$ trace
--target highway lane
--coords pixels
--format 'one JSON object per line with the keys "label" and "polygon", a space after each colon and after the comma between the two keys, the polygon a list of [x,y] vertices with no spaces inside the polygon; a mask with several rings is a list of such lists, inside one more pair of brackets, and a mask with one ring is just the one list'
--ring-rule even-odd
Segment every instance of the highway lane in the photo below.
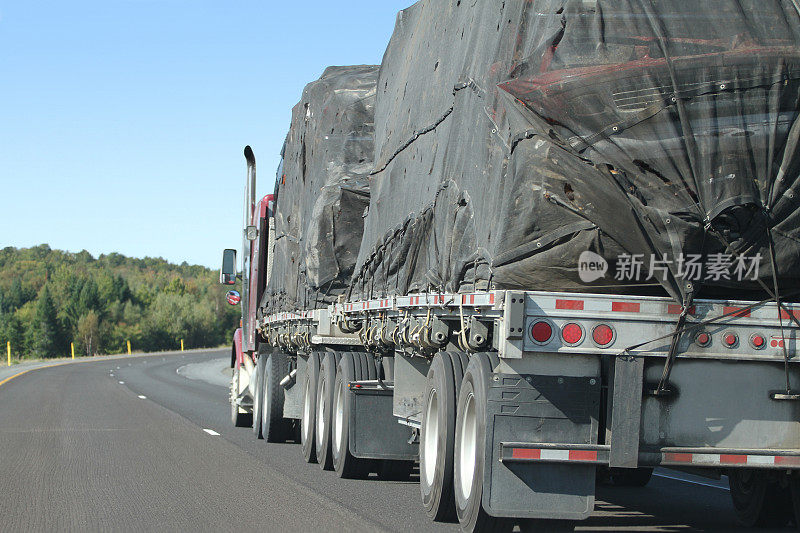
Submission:
{"label": "highway lane", "polygon": [[[270,444],[255,440],[251,430],[230,427],[224,371],[224,351],[116,359],[34,370],[0,386],[0,531],[103,530],[289,530],[293,531],[370,530],[457,531],[455,524],[432,524],[420,505],[418,484],[414,482],[341,480],[333,472],[322,472],[318,466],[304,463],[298,444]],[[704,530],[729,531],[738,529],[728,493],[719,482],[699,480],[699,484],[656,476],[646,489],[599,488],[595,515],[578,527],[578,531],[665,531]],[[679,477],[683,475],[666,471],[662,475]]]}

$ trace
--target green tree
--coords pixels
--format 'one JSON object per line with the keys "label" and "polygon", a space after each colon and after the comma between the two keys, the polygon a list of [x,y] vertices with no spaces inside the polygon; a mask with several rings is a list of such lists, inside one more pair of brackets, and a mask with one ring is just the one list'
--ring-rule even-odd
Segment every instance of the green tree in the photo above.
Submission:
{"label": "green tree", "polygon": [[94,310],[90,310],[80,318],[77,325],[77,329],[79,344],[83,352],[88,356],[94,355],[97,351],[97,345],[99,334],[100,321],[97,314]]}
{"label": "green tree", "polygon": [[57,357],[61,351],[59,329],[56,309],[54,303],[47,285],[45,284],[40,293],[37,299],[35,308],[34,321],[30,330],[31,334],[30,346],[35,357],[44,358]]}

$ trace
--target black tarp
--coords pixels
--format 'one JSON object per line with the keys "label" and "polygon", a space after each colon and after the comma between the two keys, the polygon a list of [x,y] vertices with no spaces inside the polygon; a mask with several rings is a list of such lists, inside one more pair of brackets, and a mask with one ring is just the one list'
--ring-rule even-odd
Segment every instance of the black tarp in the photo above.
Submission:
{"label": "black tarp", "polygon": [[[683,302],[694,296],[742,296],[757,289],[752,262],[758,261],[758,278],[772,287],[768,236],[774,240],[781,288],[800,286],[800,231],[797,206],[800,79],[800,18],[795,0],[470,0],[422,0],[400,13],[380,70],[375,117],[375,167],[372,173],[370,204],[352,286],[352,297],[371,297],[429,290],[458,291],[491,288],[668,294]],[[606,276],[588,283],[579,277],[578,262],[584,252],[596,253],[610,265]]]}
{"label": "black tarp", "polygon": [[321,78],[307,85],[300,101],[293,109],[291,126],[283,148],[283,163],[276,180],[274,244],[270,277],[261,304],[261,313],[320,307],[334,301],[348,287],[362,238],[364,213],[369,203],[369,187],[368,174],[373,167],[374,109],[378,66],[347,66],[327,68]]}

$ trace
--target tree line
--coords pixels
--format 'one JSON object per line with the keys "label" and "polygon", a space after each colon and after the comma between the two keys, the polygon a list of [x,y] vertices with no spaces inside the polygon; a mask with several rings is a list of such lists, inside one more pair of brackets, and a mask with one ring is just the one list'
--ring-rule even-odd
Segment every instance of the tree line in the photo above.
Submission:
{"label": "tree line", "polygon": [[73,342],[77,355],[123,353],[129,340],[136,351],[154,351],[178,349],[182,338],[186,348],[218,346],[229,343],[239,320],[239,309],[227,305],[216,271],[198,265],[172,264],[160,258],[135,259],[114,252],[94,258],[88,251],[72,253],[51,249],[48,245],[18,249],[10,246],[0,250],[0,345],[3,355],[9,340],[14,358],[47,358],[68,356]]}

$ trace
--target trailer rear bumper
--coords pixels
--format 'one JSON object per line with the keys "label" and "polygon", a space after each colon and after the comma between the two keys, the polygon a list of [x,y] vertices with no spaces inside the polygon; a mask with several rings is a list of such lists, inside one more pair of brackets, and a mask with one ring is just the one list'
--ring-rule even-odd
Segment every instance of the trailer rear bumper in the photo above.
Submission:
{"label": "trailer rear bumper", "polygon": [[[657,451],[641,451],[639,457],[640,466],[710,467],[715,468],[764,468],[800,470],[800,450],[742,449],[707,448],[663,448]],[[609,465],[610,445],[572,445],[564,444],[552,445],[536,443],[502,442],[500,448],[500,463],[559,463]]]}

